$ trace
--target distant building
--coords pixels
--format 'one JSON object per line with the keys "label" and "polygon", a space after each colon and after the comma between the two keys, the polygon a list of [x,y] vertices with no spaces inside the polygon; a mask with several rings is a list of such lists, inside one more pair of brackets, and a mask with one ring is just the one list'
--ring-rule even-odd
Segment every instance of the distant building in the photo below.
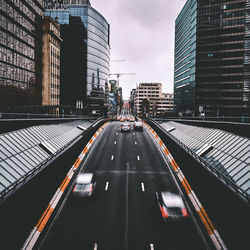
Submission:
{"label": "distant building", "polygon": [[69,16],[76,16],[81,17],[87,31],[87,75],[82,84],[86,86],[86,93],[82,93],[85,99],[85,105],[89,110],[91,112],[100,114],[105,106],[105,101],[107,101],[107,94],[104,93],[107,88],[110,68],[110,28],[106,19],[96,10],[91,6],[89,0],[46,0],[46,15],[56,18],[60,24],[69,24]]}
{"label": "distant building", "polygon": [[42,17],[44,13],[43,0],[38,0],[34,1],[1,1],[0,16],[0,110],[5,111],[9,108],[14,108],[41,105],[42,73]]}
{"label": "distant building", "polygon": [[110,80],[109,83],[109,94],[108,109],[110,114],[115,114],[117,113],[118,103],[118,88],[117,81],[115,80]]}
{"label": "distant building", "polygon": [[61,41],[60,32],[60,25],[56,22],[50,17],[44,17],[43,22],[43,64],[43,69],[42,74],[43,72],[42,87],[42,106],[49,106],[52,108],[50,112],[59,114],[60,96],[60,45]]}
{"label": "distant building", "polygon": [[183,114],[197,116],[201,115],[212,116],[250,116],[250,61],[249,57],[250,53],[250,33],[249,29],[250,21],[249,17],[250,7],[250,2],[247,0],[241,0],[237,1],[227,0],[221,1],[187,0],[184,6],[176,20],[175,27],[175,64],[174,87],[174,100],[177,112]]}
{"label": "distant building", "polygon": [[149,101],[149,109],[148,111],[151,116],[162,116],[164,115],[166,111],[172,111],[173,109],[173,95],[171,94],[166,94],[162,93],[162,84],[160,83],[140,83],[138,87],[136,89],[134,105],[135,106],[137,115],[140,116],[146,113],[147,112],[143,106],[144,99]]}
{"label": "distant building", "polygon": [[130,97],[129,100],[131,109],[133,114],[136,115],[135,101],[136,95],[136,89],[132,89],[130,93]]}
{"label": "distant building", "polygon": [[69,16],[69,24],[61,24],[61,36],[63,40],[61,47],[61,91],[60,102],[65,114],[75,113],[82,114],[84,113],[84,105],[86,93],[86,84],[83,84],[86,82],[87,68],[86,69],[87,61],[87,46],[86,42],[87,34],[85,27],[80,17]]}

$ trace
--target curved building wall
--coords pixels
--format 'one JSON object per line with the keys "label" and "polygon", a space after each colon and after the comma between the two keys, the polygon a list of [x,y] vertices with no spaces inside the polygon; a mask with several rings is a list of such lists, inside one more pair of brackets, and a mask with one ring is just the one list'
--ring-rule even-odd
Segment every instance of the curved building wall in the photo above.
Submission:
{"label": "curved building wall", "polygon": [[68,3],[62,4],[47,5],[46,14],[54,18],[57,18],[57,21],[61,24],[68,24],[69,20],[69,16],[80,16],[87,30],[87,75],[86,84],[87,86],[86,97],[90,99],[97,100],[105,100],[105,87],[108,83],[110,60],[109,30],[109,25],[105,18],[89,4],[82,4],[76,3],[74,5],[72,1],[68,1]]}
{"label": "curved building wall", "polygon": [[89,6],[71,6],[69,11],[70,15],[75,16],[80,16],[85,25],[87,32],[87,97],[101,99],[105,98],[105,84],[107,84],[108,79],[109,75],[110,59],[109,32],[109,25],[103,16],[93,8]]}

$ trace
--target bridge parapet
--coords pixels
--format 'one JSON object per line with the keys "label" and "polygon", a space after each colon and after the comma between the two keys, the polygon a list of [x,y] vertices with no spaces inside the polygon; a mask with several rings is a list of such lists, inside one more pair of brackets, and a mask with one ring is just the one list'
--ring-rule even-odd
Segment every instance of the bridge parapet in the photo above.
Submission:
{"label": "bridge parapet", "polygon": [[99,119],[94,122],[91,120],[80,120],[58,124],[33,126],[28,128],[6,133],[0,135],[0,204],[8,197],[55,160],[82,138],[84,133],[88,133],[89,129],[96,127],[103,119]]}
{"label": "bridge parapet", "polygon": [[213,175],[222,182],[236,194],[250,205],[250,150],[249,152],[250,144],[250,139],[227,132],[220,129],[207,128],[182,124],[174,121],[157,121],[151,120],[154,125],[159,127],[159,129],[179,145],[194,158]]}

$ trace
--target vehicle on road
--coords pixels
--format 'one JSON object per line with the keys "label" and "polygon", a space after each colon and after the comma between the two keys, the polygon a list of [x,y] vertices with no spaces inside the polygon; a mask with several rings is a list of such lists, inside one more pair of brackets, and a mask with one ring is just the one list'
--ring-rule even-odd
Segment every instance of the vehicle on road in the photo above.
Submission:
{"label": "vehicle on road", "polygon": [[188,214],[182,198],[180,195],[166,191],[162,191],[164,192],[157,192],[156,195],[158,203],[164,222],[178,220],[182,220],[188,217]]}
{"label": "vehicle on road", "polygon": [[134,130],[143,130],[143,123],[140,121],[138,121],[134,123]]}
{"label": "vehicle on road", "polygon": [[125,117],[121,117],[120,120],[120,122],[124,122],[125,121]]}
{"label": "vehicle on road", "polygon": [[89,197],[93,195],[95,190],[96,182],[93,174],[91,173],[81,173],[77,176],[76,183],[76,184],[73,190],[73,195],[83,197]]}
{"label": "vehicle on road", "polygon": [[121,132],[130,132],[131,128],[130,124],[126,123],[123,123],[121,126]]}
{"label": "vehicle on road", "polygon": [[135,120],[135,119],[132,115],[130,118],[130,122],[134,122]]}

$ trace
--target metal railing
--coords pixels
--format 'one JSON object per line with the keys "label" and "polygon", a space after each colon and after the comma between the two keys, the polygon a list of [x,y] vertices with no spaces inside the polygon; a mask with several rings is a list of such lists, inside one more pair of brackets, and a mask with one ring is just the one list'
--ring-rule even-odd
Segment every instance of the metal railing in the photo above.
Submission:
{"label": "metal railing", "polygon": [[0,119],[96,119],[101,116],[98,115],[74,115],[57,114],[41,113],[12,113],[0,112]]}
{"label": "metal railing", "polygon": [[71,140],[66,144],[54,153],[49,156],[35,167],[21,177],[10,185],[0,192],[0,204],[8,197],[12,194],[20,187],[26,183],[32,178],[45,168],[64,153],[76,143],[83,137],[83,134],[86,134],[90,132],[92,128],[96,129],[99,125],[100,123],[102,124],[107,119],[99,118],[90,125],[87,129],[77,136]]}
{"label": "metal railing", "polygon": [[221,122],[246,123],[250,123],[250,117],[244,117],[246,116],[238,117],[197,117],[187,116],[179,117],[175,116],[173,117],[157,117],[153,119],[158,120],[170,120],[181,121],[185,120],[194,121],[202,121]]}
{"label": "metal railing", "polygon": [[238,196],[248,203],[249,206],[250,204],[250,195],[244,190],[238,186],[231,180],[221,172],[213,166],[210,164],[204,159],[198,155],[183,143],[178,139],[161,127],[161,125],[155,121],[151,119],[149,119],[150,122],[154,124],[154,126],[158,128],[161,132],[162,133],[180,146],[184,150],[190,155],[204,167],[211,173],[215,176],[228,187],[233,191],[238,194]]}

